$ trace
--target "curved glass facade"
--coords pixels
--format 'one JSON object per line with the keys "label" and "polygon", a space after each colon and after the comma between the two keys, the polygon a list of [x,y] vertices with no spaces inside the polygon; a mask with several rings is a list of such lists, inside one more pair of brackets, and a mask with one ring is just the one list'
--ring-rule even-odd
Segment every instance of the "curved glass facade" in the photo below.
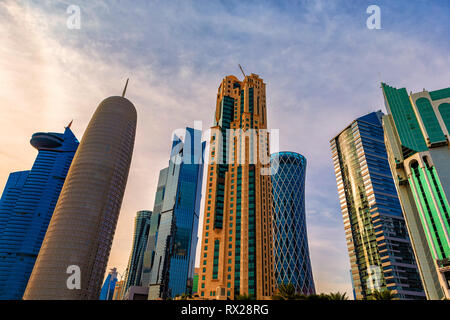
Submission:
{"label": "curved glass facade", "polygon": [[429,137],[430,142],[433,143],[447,140],[440,126],[437,118],[432,106],[430,102],[427,98],[422,97],[416,100],[416,105],[419,112],[426,131]]}
{"label": "curved glass facade", "polygon": [[22,297],[40,249],[57,201],[64,183],[66,176],[79,143],[68,125],[63,133],[35,133],[30,141],[31,145],[38,150],[38,154],[31,170],[11,173],[0,200],[0,300],[18,300]]}
{"label": "curved glass facade", "polygon": [[448,131],[450,132],[450,103],[441,103],[438,108],[444,123]]}
{"label": "curved glass facade", "polygon": [[[425,291],[428,299],[450,298],[450,151],[448,146],[450,142],[449,136],[450,118],[450,88],[431,91],[423,90],[419,92],[408,94],[405,88],[397,89],[382,83],[382,88],[388,115],[383,116],[384,138],[387,148],[388,159],[411,239]],[[424,146],[420,148],[410,148],[408,137],[412,135],[425,142]],[[411,126],[410,121],[411,117],[405,113],[405,109],[412,110],[412,115],[420,123],[419,127]],[[398,103],[400,97],[406,103]]]}
{"label": "curved glass facade", "polygon": [[291,283],[296,287],[297,291],[306,294],[315,294],[315,289],[310,260],[307,236],[305,209],[305,192],[306,158],[298,153],[290,152],[280,152],[272,155],[271,158],[273,205],[273,229],[274,251],[275,275],[277,283]]}

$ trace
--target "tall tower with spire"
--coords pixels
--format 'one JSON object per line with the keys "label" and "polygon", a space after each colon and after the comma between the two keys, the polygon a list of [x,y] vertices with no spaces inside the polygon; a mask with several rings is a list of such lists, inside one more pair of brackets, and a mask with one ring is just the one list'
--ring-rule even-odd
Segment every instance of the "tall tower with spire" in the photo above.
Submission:
{"label": "tall tower with spire", "polygon": [[64,133],[40,132],[33,134],[30,143],[39,152],[30,171],[11,172],[0,200],[0,299],[11,300],[17,300],[22,298],[49,223],[73,158],[79,143],[70,129],[70,123],[65,129]]}
{"label": "tall tower with spire", "polygon": [[275,285],[273,263],[271,187],[270,175],[265,169],[270,170],[270,154],[268,141],[265,84],[257,74],[245,75],[243,82],[233,76],[228,76],[223,79],[218,89],[215,118],[210,141],[210,158],[206,183],[205,202],[198,290],[200,297],[208,299],[232,299],[239,295],[251,295],[259,299],[272,295]]}
{"label": "tall tower with spire", "polygon": [[109,256],[128,176],[134,144],[137,116],[135,106],[123,96],[112,96],[102,101],[96,110],[88,125],[75,156],[62,190],[25,292],[24,299],[68,299],[73,300],[98,299]]}

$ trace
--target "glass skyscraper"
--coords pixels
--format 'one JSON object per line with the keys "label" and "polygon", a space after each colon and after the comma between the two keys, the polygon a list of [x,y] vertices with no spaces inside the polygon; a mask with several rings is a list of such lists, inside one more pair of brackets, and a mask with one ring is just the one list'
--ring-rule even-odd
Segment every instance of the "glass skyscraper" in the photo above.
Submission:
{"label": "glass skyscraper", "polygon": [[271,155],[271,168],[272,172],[271,177],[272,182],[273,208],[273,231],[275,274],[275,279],[278,284],[285,283],[289,283],[293,284],[298,292],[305,294],[315,294],[315,289],[310,259],[307,235],[305,208],[305,188],[306,166],[306,158],[298,153],[290,152],[280,152]]}
{"label": "glass skyscraper", "polygon": [[450,137],[450,88],[433,91],[424,91],[408,94],[405,88],[398,89],[382,83],[382,89],[388,114],[383,117],[386,144],[389,157],[389,163],[403,209],[420,270],[425,291],[429,299],[450,298],[450,208],[449,204],[450,190],[450,151],[449,147]]}
{"label": "glass skyscraper", "polygon": [[124,280],[120,280],[116,282],[113,296],[113,300],[123,300],[124,296],[124,290],[125,284]]}
{"label": "glass skyscraper", "polygon": [[79,143],[68,125],[63,133],[47,133],[41,132],[33,134],[30,144],[39,151],[31,170],[11,173],[7,182],[0,201],[0,299],[21,299],[25,290],[28,280],[33,268],[49,223],[73,158]]}
{"label": "glass skyscraper", "polygon": [[[148,299],[164,299],[178,295],[192,293],[195,256],[200,208],[201,193],[203,170],[203,157],[205,142],[201,143],[201,131],[186,127],[184,142],[180,137],[175,136],[172,145],[169,167],[161,172],[155,201],[155,205],[159,207],[155,211],[160,214],[152,265],[150,274]],[[161,174],[166,174],[166,177],[161,177]],[[153,249],[149,248],[148,253]],[[159,184],[165,182],[163,186]]]}
{"label": "glass skyscraper", "polygon": [[164,201],[165,190],[167,182],[168,170],[170,168],[165,168],[160,171],[154,203],[153,211],[150,220],[149,234],[143,261],[142,273],[141,278],[142,286],[149,286],[152,268],[154,262],[156,251],[155,253],[158,236],[159,226],[161,215],[162,208]]}
{"label": "glass skyscraper", "polygon": [[346,238],[350,260],[353,288],[356,299],[364,299],[370,297],[374,290],[390,289],[398,299],[425,299],[425,295],[422,285],[404,218],[390,170],[383,138],[383,129],[381,121],[382,111],[370,113],[357,119],[330,141]]}
{"label": "glass skyscraper", "polygon": [[146,249],[148,238],[150,225],[150,221],[152,213],[151,211],[143,210],[138,212],[135,218],[134,233],[133,242],[127,269],[125,279],[125,291],[127,291],[130,286],[141,286],[142,282],[141,281],[142,271],[143,265],[144,253]]}
{"label": "glass skyscraper", "polygon": [[116,268],[112,268],[108,274],[101,289],[99,300],[113,300],[116,284],[118,279],[117,278],[118,273]]}

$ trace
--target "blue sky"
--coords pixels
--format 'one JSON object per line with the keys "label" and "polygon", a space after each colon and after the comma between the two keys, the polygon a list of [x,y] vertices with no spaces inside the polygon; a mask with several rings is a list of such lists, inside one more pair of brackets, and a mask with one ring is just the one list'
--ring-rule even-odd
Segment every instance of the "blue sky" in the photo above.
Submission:
{"label": "blue sky", "polygon": [[[246,72],[259,74],[266,81],[269,128],[280,129],[280,149],[299,152],[308,159],[306,194],[308,234],[315,282],[319,292],[341,290],[351,294],[348,258],[329,145],[329,141],[355,118],[369,112],[384,108],[380,81],[412,91],[441,89],[450,86],[449,1],[142,1],[0,1],[0,105],[2,116],[0,120],[0,185],[5,183],[9,172],[30,168],[36,153],[28,144],[31,134],[37,131],[60,131],[73,118],[73,130],[80,139],[95,108],[104,97],[120,94],[126,78],[131,77],[127,95],[138,109],[138,125],[135,149],[127,188],[108,267],[117,266],[120,272],[125,270],[132,241],[133,221],[136,211],[153,208],[154,194],[159,170],[167,165],[172,130],[193,125],[194,120],[202,120],[204,129],[212,125],[217,87],[224,76],[231,74],[242,77],[237,65],[241,64]],[[381,8],[381,30],[369,30],[366,26],[366,8],[374,3]],[[66,27],[67,7],[73,3],[81,8],[81,30],[71,30]]]}

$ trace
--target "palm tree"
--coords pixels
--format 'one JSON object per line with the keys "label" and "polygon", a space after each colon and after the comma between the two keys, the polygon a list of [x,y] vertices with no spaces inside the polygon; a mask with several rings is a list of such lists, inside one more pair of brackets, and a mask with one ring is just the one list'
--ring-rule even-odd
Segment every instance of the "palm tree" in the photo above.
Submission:
{"label": "palm tree", "polygon": [[296,291],[296,290],[295,286],[291,283],[282,283],[278,285],[277,293],[272,297],[276,300],[294,300],[299,298],[300,296]]}
{"label": "palm tree", "polygon": [[330,296],[327,294],[322,293],[320,294],[314,294],[306,295],[306,300],[330,300]]}
{"label": "palm tree", "polygon": [[236,295],[235,298],[235,300],[255,300],[255,297],[253,295],[245,294],[245,293],[241,295]]}
{"label": "palm tree", "polygon": [[345,293],[341,293],[339,292],[327,294],[322,293],[320,294],[305,294],[297,292],[295,286],[291,283],[282,283],[278,285],[276,294],[271,299],[278,300],[349,300]]}
{"label": "palm tree", "polygon": [[367,299],[370,300],[395,300],[397,299],[394,293],[393,294],[391,290],[385,289],[381,291],[377,290],[374,290],[371,294],[371,296]]}
{"label": "palm tree", "polygon": [[329,300],[348,300],[348,296],[347,298],[345,291],[344,293],[337,292],[335,293],[330,293],[328,294]]}

